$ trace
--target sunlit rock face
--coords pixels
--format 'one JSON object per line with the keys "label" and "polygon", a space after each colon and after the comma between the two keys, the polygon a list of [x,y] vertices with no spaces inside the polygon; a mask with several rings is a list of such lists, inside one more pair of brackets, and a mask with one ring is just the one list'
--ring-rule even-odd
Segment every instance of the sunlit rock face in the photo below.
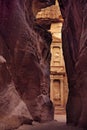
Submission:
{"label": "sunlit rock face", "polygon": [[26,123],[31,124],[32,120],[43,122],[53,120],[53,106],[49,98],[49,87],[50,81],[49,77],[50,53],[50,46],[52,38],[51,39],[51,34],[49,33],[40,26],[35,23],[35,15],[34,11],[38,8],[38,4],[40,9],[41,8],[54,4],[54,0],[46,0],[45,2],[41,0],[35,0],[37,1],[37,5],[35,7],[34,2],[36,1],[30,0],[0,0],[0,122],[2,127],[6,129],[11,129],[19,127],[20,124]]}
{"label": "sunlit rock face", "polygon": [[85,0],[76,0],[78,1],[73,0],[69,1],[70,0],[58,0],[60,5],[60,7],[64,21],[62,32],[63,45],[63,49],[65,61],[68,78],[69,88],[69,95],[67,105],[67,123],[70,124],[76,125],[82,127],[86,127],[87,129],[87,46],[87,24],[87,1]]}

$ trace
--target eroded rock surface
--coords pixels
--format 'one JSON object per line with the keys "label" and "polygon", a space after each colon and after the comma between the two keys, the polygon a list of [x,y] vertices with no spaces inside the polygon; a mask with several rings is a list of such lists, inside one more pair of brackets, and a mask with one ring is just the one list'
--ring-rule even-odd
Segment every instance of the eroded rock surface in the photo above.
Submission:
{"label": "eroded rock surface", "polygon": [[65,61],[67,74],[68,78],[69,90],[69,95],[67,105],[67,123],[70,124],[76,125],[82,127],[86,127],[87,129],[87,49],[86,45],[87,39],[87,1],[85,0],[76,0],[78,1],[73,0],[69,1],[70,0],[58,0],[60,5],[60,7],[64,21],[62,32],[63,46],[64,57]]}
{"label": "eroded rock surface", "polygon": [[[40,26],[35,23],[35,15],[38,9],[38,5],[39,5],[39,9],[54,4],[55,0],[45,0],[47,1],[39,0],[7,0],[0,0],[0,124],[1,127],[0,130],[4,128],[7,129],[13,129],[18,127],[23,123],[27,124],[31,124],[33,119],[34,120],[41,122],[43,122],[53,120],[53,106],[49,98],[49,87],[50,81],[49,77],[50,59],[50,50],[51,38],[51,34],[49,33]],[[35,1],[36,1],[37,4],[35,4]]]}

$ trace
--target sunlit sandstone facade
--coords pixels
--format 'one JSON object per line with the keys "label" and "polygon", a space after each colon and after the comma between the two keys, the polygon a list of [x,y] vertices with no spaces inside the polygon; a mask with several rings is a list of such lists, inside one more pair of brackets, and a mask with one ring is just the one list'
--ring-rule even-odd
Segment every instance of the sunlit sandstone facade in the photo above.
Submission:
{"label": "sunlit sandstone facade", "polygon": [[65,69],[63,55],[62,48],[61,33],[62,22],[57,22],[59,23],[52,23],[51,27],[51,31],[53,35],[53,41],[51,45],[51,59],[50,72],[51,70],[50,79],[51,80],[50,87],[51,87],[50,91],[51,89],[50,94],[51,99],[53,102],[55,107],[55,111],[57,114],[56,108],[57,110],[57,107],[65,108],[66,103],[67,99],[68,90],[67,87],[67,79]]}
{"label": "sunlit sandstone facade", "polygon": [[[50,97],[54,105],[55,110],[55,114],[60,114],[60,110],[62,110],[63,111],[65,107],[67,99],[68,91],[67,78],[65,68],[63,56],[62,48],[61,31],[63,20],[61,16],[60,10],[59,9],[57,1],[55,5],[56,6],[52,6],[45,9],[41,10],[42,11],[38,13],[37,17],[37,21],[51,32],[53,41],[52,39],[51,50],[51,56],[50,73]],[[62,109],[59,109],[60,108]]]}

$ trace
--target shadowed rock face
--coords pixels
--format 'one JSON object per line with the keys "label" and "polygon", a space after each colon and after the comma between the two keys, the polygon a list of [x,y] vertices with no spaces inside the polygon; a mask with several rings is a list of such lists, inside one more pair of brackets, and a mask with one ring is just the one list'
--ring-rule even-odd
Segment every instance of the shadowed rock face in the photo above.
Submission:
{"label": "shadowed rock face", "polygon": [[[49,33],[45,30],[35,23],[35,19],[34,12],[38,7],[37,5],[33,5],[35,1],[31,0],[0,0],[0,119],[0,123],[3,122],[1,126],[3,126],[3,123],[8,124],[4,127],[8,129],[9,129],[16,127],[17,127],[24,122],[32,123],[31,122],[32,119],[38,121],[43,122],[48,121],[53,119],[53,106],[49,98],[49,87],[50,81],[49,77],[50,59],[50,50],[51,38],[51,34]],[[37,0],[37,4],[39,5],[39,8],[49,6],[54,3],[54,0],[52,1],[44,1],[46,2],[41,1]],[[17,115],[17,111],[19,113],[20,110],[20,115]],[[42,7],[42,2],[43,2],[43,6]]]}
{"label": "shadowed rock face", "polygon": [[67,74],[68,78],[69,88],[69,95],[66,109],[67,111],[67,123],[70,124],[76,125],[82,127],[86,127],[87,129],[87,49],[86,45],[87,39],[87,1],[85,0],[76,0],[78,1],[73,0],[69,1],[70,0],[58,0],[63,18],[64,18],[64,22],[62,31],[63,47],[64,56],[66,67]]}

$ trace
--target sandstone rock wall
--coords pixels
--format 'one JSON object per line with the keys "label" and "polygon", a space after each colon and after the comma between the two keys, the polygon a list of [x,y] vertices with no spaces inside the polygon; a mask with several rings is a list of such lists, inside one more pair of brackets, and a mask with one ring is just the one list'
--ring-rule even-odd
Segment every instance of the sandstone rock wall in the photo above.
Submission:
{"label": "sandstone rock wall", "polygon": [[[40,26],[35,23],[35,15],[38,9],[38,5],[39,5],[39,9],[54,4],[54,0],[45,0],[47,1],[40,0],[7,0],[0,0],[0,124],[1,122],[0,127],[3,127],[5,130],[7,129],[11,129],[16,128],[20,125],[24,123],[30,123],[31,125],[32,120],[43,122],[53,120],[53,106],[49,98],[49,85],[50,81],[49,77],[50,59],[50,46],[52,38],[51,39],[51,34],[49,33]],[[36,1],[37,4],[35,4],[35,1]]]}
{"label": "sandstone rock wall", "polygon": [[86,127],[87,129],[87,53],[87,49],[86,45],[87,39],[87,24],[86,26],[87,20],[87,1],[85,0],[70,0],[72,1],[66,0],[58,0],[64,21],[62,32],[63,46],[64,57],[65,61],[68,78],[69,88],[69,95],[67,105],[66,111],[67,109],[67,123],[70,124],[76,125],[82,127]]}

